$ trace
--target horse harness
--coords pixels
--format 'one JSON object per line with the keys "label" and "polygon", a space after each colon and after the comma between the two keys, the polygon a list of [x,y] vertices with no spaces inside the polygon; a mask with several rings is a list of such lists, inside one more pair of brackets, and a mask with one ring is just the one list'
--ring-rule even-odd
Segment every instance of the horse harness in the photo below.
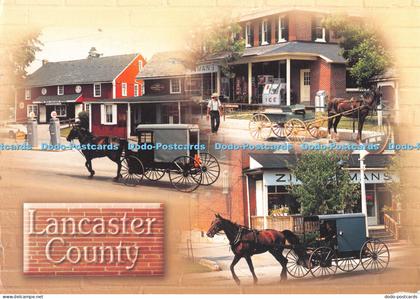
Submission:
{"label": "horse harness", "polygon": [[[259,231],[254,229],[249,229],[244,227],[240,227],[233,242],[230,242],[230,245],[233,252],[239,244],[242,243],[249,243],[255,245],[259,244],[258,243],[258,237]],[[253,240],[244,240],[243,241],[242,236],[244,232],[251,232],[253,235]]]}

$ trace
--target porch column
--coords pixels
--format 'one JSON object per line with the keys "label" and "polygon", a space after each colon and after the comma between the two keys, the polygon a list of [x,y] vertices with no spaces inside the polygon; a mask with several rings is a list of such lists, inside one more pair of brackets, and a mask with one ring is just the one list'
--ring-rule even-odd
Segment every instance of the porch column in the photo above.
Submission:
{"label": "porch column", "polygon": [[220,96],[221,90],[221,72],[219,66],[217,69],[216,85],[216,91]]}
{"label": "porch column", "polygon": [[291,105],[291,77],[290,70],[291,62],[290,58],[287,58],[286,61],[286,98],[286,105],[289,106]]}
{"label": "porch column", "polygon": [[265,180],[263,178],[263,196],[264,214],[264,229],[268,229],[268,219],[267,219],[269,215],[268,204],[268,191]]}
{"label": "porch column", "polygon": [[252,63],[248,63],[248,103],[251,104],[252,102]]}
{"label": "porch column", "polygon": [[399,96],[399,86],[398,81],[395,81],[394,88],[394,94],[395,92],[394,99],[395,101],[394,105],[394,109],[396,109],[395,118],[398,125],[400,121],[400,113]]}
{"label": "porch column", "polygon": [[130,138],[131,134],[131,107],[129,102],[127,105],[127,139]]}
{"label": "porch column", "polygon": [[[89,131],[92,132],[92,110],[94,106],[94,104],[93,106],[90,102],[89,104]],[[101,103],[99,106],[100,112],[101,110],[101,105],[100,107]]]}
{"label": "porch column", "polygon": [[181,104],[179,100],[178,103],[178,116],[179,120],[178,123],[181,124],[182,123],[181,118]]}

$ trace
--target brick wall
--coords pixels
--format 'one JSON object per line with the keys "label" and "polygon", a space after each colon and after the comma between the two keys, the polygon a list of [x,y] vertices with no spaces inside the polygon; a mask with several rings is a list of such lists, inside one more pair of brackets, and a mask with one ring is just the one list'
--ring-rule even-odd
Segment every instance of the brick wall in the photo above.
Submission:
{"label": "brick wall", "polygon": [[[130,275],[153,276],[162,276],[164,272],[164,217],[162,204],[87,204],[24,204],[24,274],[29,275],[76,276],[125,276]],[[66,224],[62,224],[63,219],[67,219]],[[53,228],[52,223],[58,223]]]}

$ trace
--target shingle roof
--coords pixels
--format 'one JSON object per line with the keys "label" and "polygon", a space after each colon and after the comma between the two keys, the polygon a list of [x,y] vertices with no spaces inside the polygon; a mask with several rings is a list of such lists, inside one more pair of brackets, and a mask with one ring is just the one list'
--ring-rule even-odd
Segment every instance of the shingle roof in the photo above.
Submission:
{"label": "shingle roof", "polygon": [[[249,155],[261,165],[263,169],[288,169],[296,165],[297,160],[297,156],[293,154],[284,154],[262,153],[253,153]],[[365,157],[365,164],[367,168],[384,168],[388,166],[390,162],[391,155],[376,154],[372,154]],[[351,154],[348,163],[348,168],[358,168],[360,165],[359,159],[359,155]]]}
{"label": "shingle roof", "polygon": [[90,58],[78,60],[54,62],[49,62],[27,77],[26,84],[28,86],[52,86],[57,85],[80,84],[99,82],[111,82],[126,67],[130,64],[138,54],[128,54],[124,55],[120,55],[94,58]]}
{"label": "shingle roof", "polygon": [[66,103],[77,102],[77,101],[81,96],[81,94],[69,94],[68,95],[64,95],[44,96],[40,96],[33,101],[33,103],[53,104],[58,103]]}
{"label": "shingle roof", "polygon": [[190,72],[190,70],[188,67],[186,52],[172,51],[170,52],[164,52],[158,53],[153,56],[139,73],[136,77],[142,79],[171,77],[174,76],[183,76]]}

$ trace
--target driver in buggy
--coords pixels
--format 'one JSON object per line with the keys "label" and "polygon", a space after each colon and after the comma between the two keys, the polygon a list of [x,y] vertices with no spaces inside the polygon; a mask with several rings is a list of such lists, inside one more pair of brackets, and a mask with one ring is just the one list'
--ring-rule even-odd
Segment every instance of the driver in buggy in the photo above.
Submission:
{"label": "driver in buggy", "polygon": [[326,247],[327,246],[333,249],[336,249],[337,243],[337,236],[335,222],[331,221],[326,221],[323,223],[321,223],[321,229],[320,233],[321,237],[320,240],[324,242]]}

